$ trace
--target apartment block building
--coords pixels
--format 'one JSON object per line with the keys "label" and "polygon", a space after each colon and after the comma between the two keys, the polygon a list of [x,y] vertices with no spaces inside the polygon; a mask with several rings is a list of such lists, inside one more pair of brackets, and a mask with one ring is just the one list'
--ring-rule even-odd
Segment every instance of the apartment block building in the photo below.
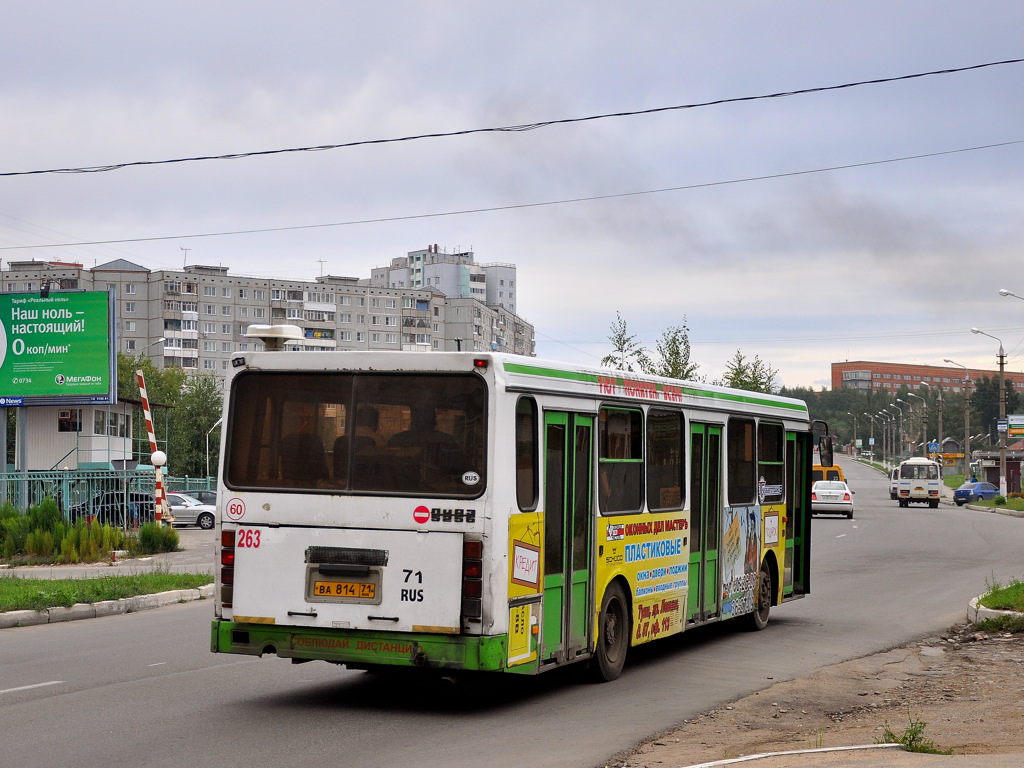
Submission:
{"label": "apartment block building", "polygon": [[515,314],[515,265],[476,265],[472,252],[442,253],[435,245],[393,260],[391,266],[373,269],[369,278],[324,275],[312,281],[272,279],[233,274],[226,266],[188,265],[179,270],[152,270],[123,259],[88,268],[77,262],[39,261],[10,261],[0,273],[0,289],[9,292],[33,292],[48,284],[55,290],[106,290],[114,292],[119,351],[131,355],[144,353],[164,367],[177,367],[223,375],[228,369],[232,353],[262,348],[260,342],[246,336],[249,324],[289,324],[301,327],[304,337],[285,346],[291,350],[329,350],[500,351],[529,356],[535,354],[534,327]]}
{"label": "apartment block building", "polygon": [[[869,391],[895,392],[904,386],[916,390],[922,387],[922,383],[931,387],[940,388],[944,391],[962,392],[967,378],[972,381],[982,378],[996,379],[999,375],[998,370],[969,369],[953,366],[936,366],[870,361],[831,363],[831,384],[833,390],[842,388]],[[1005,378],[1013,381],[1015,387],[1024,386],[1024,373],[1004,371]]]}
{"label": "apartment block building", "polygon": [[375,268],[371,272],[371,284],[378,287],[426,289],[436,290],[451,298],[475,299],[490,307],[501,308],[514,315],[516,311],[515,296],[516,266],[509,264],[476,264],[473,251],[458,251],[451,253],[440,251],[435,243],[426,249],[409,252],[407,256],[394,258],[389,266]]}

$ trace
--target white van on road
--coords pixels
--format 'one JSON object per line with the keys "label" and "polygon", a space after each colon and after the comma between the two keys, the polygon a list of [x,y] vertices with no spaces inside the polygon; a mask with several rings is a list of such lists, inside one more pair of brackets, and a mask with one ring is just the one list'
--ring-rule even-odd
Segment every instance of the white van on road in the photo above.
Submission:
{"label": "white van on road", "polygon": [[931,508],[937,508],[941,495],[941,468],[938,462],[922,457],[914,457],[901,462],[899,467],[898,492],[898,502],[900,507],[907,507],[911,502],[920,503],[928,503]]}

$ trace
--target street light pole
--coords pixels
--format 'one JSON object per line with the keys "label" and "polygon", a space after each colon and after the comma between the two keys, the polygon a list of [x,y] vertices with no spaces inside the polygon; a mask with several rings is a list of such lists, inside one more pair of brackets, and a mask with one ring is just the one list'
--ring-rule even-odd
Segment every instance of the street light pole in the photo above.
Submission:
{"label": "street light pole", "polygon": [[1006,438],[1005,383],[1004,371],[1005,367],[1005,355],[1002,340],[977,328],[972,327],[971,332],[989,337],[999,342],[998,360],[999,364],[999,415],[1000,423],[996,426],[999,434],[1000,470],[1000,494],[1005,497],[1007,493],[1006,468]]}
{"label": "street light pole", "polygon": [[895,416],[891,413],[885,410],[881,410],[877,413],[885,418],[883,438],[883,453],[888,456],[892,455],[893,441],[892,437],[893,433],[893,424],[895,420]]}
{"label": "street light pole", "polygon": [[902,407],[893,403],[888,406],[888,408],[896,408],[899,414],[898,445],[896,453],[897,457],[902,461],[903,455],[903,443],[904,439],[903,420],[903,414]]}
{"label": "street light pole", "polygon": [[215,422],[215,423],[206,433],[206,478],[209,479],[210,475],[210,460],[209,449],[210,435],[214,429],[221,425],[223,417],[222,417]]}
{"label": "street light pole", "polygon": [[[874,453],[874,427],[875,419],[876,418],[865,412],[862,414],[869,418],[870,422],[870,435],[869,444],[871,448],[872,454]],[[874,460],[874,455],[872,455],[872,460]],[[884,464],[884,458],[883,461]]]}
{"label": "street light pole", "polygon": [[139,353],[140,355],[144,353],[151,347],[158,344],[166,342],[166,337],[161,337],[149,343],[142,348]]}
{"label": "street light pole", "polygon": [[907,392],[908,396],[921,400],[923,405],[923,417],[921,423],[922,456],[926,456],[927,434],[927,416],[928,408],[926,399],[920,396],[910,392]]}

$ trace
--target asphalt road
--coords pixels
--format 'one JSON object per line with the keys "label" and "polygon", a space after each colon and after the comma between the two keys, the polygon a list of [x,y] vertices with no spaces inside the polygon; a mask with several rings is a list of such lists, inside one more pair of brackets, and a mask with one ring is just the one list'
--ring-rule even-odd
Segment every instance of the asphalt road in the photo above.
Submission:
{"label": "asphalt road", "polygon": [[812,596],[774,610],[767,630],[749,634],[726,625],[691,632],[632,652],[622,679],[610,684],[590,684],[572,670],[532,679],[489,677],[451,687],[405,676],[382,677],[316,662],[299,666],[271,657],[262,660],[209,654],[210,603],[205,601],[101,619],[0,631],[0,716],[5,735],[0,762],[14,766],[102,765],[106,768],[149,766],[327,765],[382,766],[563,766],[577,768],[607,764],[612,755],[699,712],[816,667],[880,650],[944,628],[964,616],[968,599],[984,590],[986,579],[1019,577],[1020,552],[1024,550],[1024,520],[950,506],[900,508],[888,498],[886,478],[858,465],[843,464],[855,495],[855,518],[815,517],[813,525]]}

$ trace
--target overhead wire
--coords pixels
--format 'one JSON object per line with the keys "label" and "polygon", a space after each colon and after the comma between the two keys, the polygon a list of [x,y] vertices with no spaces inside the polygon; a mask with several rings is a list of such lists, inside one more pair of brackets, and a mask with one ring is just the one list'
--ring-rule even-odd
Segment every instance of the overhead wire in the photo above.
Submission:
{"label": "overhead wire", "polygon": [[91,246],[244,235],[385,223],[544,207],[666,193],[793,177],[894,163],[1024,144],[1024,139],[905,156],[794,171],[636,191],[494,206],[428,213],[403,215],[325,223],[172,235],[28,245],[0,246],[0,251]]}
{"label": "overhead wire", "polygon": [[554,119],[525,124],[468,129],[446,132],[435,132],[399,137],[365,140],[340,143],[214,155],[205,155],[159,160],[145,160],[90,166],[0,172],[0,177],[11,177],[48,174],[76,174],[108,172],[133,167],[188,163],[215,160],[229,160],[294,153],[327,151],[361,146],[376,145],[488,133],[531,131],[547,127],[615,118],[630,117],[729,104],[781,98],[882,84],[964,72],[1024,62],[1024,58],[1016,58],[959,67],[888,77],[854,81],[836,85],[812,87],[757,95],[724,98],[700,102],[591,115],[582,117]]}

